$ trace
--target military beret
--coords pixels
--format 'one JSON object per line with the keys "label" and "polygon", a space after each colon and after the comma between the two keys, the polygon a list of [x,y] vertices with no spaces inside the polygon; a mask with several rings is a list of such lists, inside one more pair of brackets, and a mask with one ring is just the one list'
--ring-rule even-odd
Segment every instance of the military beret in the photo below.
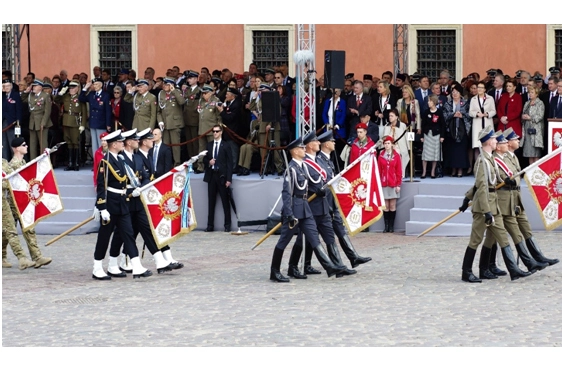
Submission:
{"label": "military beret", "polygon": [[481,143],[483,143],[492,138],[495,138],[496,136],[494,132],[493,127],[490,125],[487,126],[479,132],[478,138]]}
{"label": "military beret", "polygon": [[368,80],[372,81],[373,78],[371,74],[364,74],[363,76],[363,80]]}
{"label": "military beret", "polygon": [[275,74],[275,70],[274,70],[270,68],[266,68],[265,70],[264,68],[264,74]]}
{"label": "military beret", "polygon": [[552,74],[556,74],[560,73],[560,68],[555,66],[554,66],[550,68],[549,67],[549,72]]}
{"label": "military beret", "polygon": [[165,77],[163,80],[164,84],[170,84],[175,85],[175,80],[173,78]]}
{"label": "military beret", "polygon": [[503,133],[504,136],[508,141],[511,140],[519,139],[519,137],[512,128],[507,128]]}
{"label": "military beret", "polygon": [[139,140],[148,139],[153,139],[154,137],[152,133],[150,128],[147,128],[137,133]]}
{"label": "military beret", "polygon": [[237,89],[233,88],[229,88],[231,87],[227,88],[227,92],[231,93],[235,95],[239,95],[239,91]]}
{"label": "military beret", "polygon": [[20,147],[21,145],[25,143],[25,139],[22,137],[15,137],[11,142],[11,147],[14,148]]}
{"label": "military beret", "polygon": [[144,79],[140,79],[137,81],[137,85],[144,85],[149,86],[149,84],[148,80]]}
{"label": "military beret", "polygon": [[107,143],[109,143],[117,141],[124,141],[125,137],[124,139],[122,135],[121,137],[121,130],[117,130],[107,135],[106,135],[104,139],[105,139]]}
{"label": "military beret", "polygon": [[205,93],[212,92],[213,92],[213,87],[207,84],[204,84],[202,88],[201,87],[201,91]]}
{"label": "military beret", "polygon": [[102,132],[99,137],[101,141],[103,139],[108,135],[110,134],[107,132]]}
{"label": "military beret", "polygon": [[138,140],[139,138],[137,134],[137,130],[136,128],[131,130],[126,131],[121,134],[125,141],[126,140],[130,139],[133,140]]}
{"label": "military beret", "polygon": [[396,75],[396,79],[399,79],[403,81],[406,81],[407,77],[406,78],[406,74],[405,74],[400,73]]}
{"label": "military beret", "polygon": [[324,143],[330,141],[334,141],[333,137],[333,133],[330,129],[322,134],[317,138],[320,143]]}
{"label": "military beret", "polygon": [[243,74],[235,74],[235,79],[238,80],[244,80],[245,78]]}
{"label": "military beret", "polygon": [[362,129],[367,130],[367,124],[361,122],[356,125],[355,130]]}
{"label": "military beret", "polygon": [[318,139],[315,132],[313,131],[312,131],[307,134],[307,135],[303,137],[303,144],[306,145],[313,141],[318,141]]}
{"label": "military beret", "polygon": [[41,80],[37,79],[36,79],[31,83],[31,87],[32,86],[36,85],[43,86],[43,82]]}
{"label": "military beret", "polygon": [[77,80],[73,80],[69,82],[69,87],[76,87],[80,86],[80,82]]}
{"label": "military beret", "polygon": [[300,137],[291,142],[287,145],[286,149],[290,151],[291,150],[298,147],[303,148],[305,148],[305,145],[303,144],[302,137]]}
{"label": "military beret", "polygon": [[383,142],[384,145],[384,142],[390,141],[390,142],[394,143],[394,138],[392,136],[388,135],[389,136],[384,137]]}
{"label": "military beret", "polygon": [[503,134],[504,133],[500,130],[496,132],[495,131],[495,135],[498,143],[507,143],[508,141]]}
{"label": "military beret", "polygon": [[124,74],[128,75],[129,74],[129,70],[127,69],[121,69],[119,73],[120,74]]}

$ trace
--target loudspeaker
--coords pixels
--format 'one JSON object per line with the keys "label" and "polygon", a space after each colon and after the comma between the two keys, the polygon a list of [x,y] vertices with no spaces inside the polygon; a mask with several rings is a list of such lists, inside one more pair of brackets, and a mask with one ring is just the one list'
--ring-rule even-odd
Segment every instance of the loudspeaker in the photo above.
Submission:
{"label": "loudspeaker", "polygon": [[279,122],[281,114],[280,111],[280,99],[278,91],[272,91],[270,92],[264,91],[261,93],[262,107],[262,121],[267,122]]}
{"label": "loudspeaker", "polygon": [[344,79],[345,75],[345,51],[325,50],[324,78],[325,88],[338,88],[343,89],[345,83]]}

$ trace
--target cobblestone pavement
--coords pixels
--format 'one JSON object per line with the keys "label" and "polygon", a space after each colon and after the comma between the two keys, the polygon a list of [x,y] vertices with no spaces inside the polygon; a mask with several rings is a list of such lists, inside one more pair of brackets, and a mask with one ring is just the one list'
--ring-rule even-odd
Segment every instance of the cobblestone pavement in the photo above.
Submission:
{"label": "cobblestone pavement", "polygon": [[[96,235],[66,237],[43,250],[44,255],[54,258],[50,265],[39,269],[18,270],[16,258],[9,251],[9,259],[16,267],[3,270],[2,341],[5,347],[34,346],[155,346],[404,346],[408,347],[427,346],[562,346],[562,263],[552,266],[529,277],[512,282],[506,277],[478,284],[461,282],[461,265],[468,238],[410,237],[399,234],[362,233],[352,239],[360,255],[373,257],[373,261],[358,267],[356,275],[336,279],[318,275],[284,284],[269,282],[269,265],[277,236],[271,237],[254,251],[249,250],[264,233],[235,236],[221,232],[207,233],[196,231],[172,244],[175,258],[185,263],[185,268],[170,273],[156,275],[154,261],[147,253],[142,263],[155,273],[153,277],[137,280],[131,278],[96,281],[91,278],[93,254]],[[560,232],[536,233],[545,256],[562,258]],[[285,274],[290,251],[288,247],[281,268]],[[53,236],[38,236],[41,246]],[[313,266],[321,268],[314,257]]]}

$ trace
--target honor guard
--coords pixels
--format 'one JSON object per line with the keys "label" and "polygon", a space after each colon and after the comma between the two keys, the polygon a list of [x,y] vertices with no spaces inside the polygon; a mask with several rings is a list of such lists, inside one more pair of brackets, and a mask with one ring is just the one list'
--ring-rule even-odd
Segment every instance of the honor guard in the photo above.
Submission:
{"label": "honor guard", "polygon": [[108,144],[108,151],[98,167],[97,188],[97,199],[94,211],[94,215],[98,221],[101,213],[101,224],[94,254],[94,264],[92,278],[100,280],[108,280],[112,277],[125,277],[118,267],[118,260],[121,244],[111,248],[109,261],[108,276],[103,269],[102,262],[107,251],[111,234],[115,231],[123,242],[125,252],[131,259],[133,278],[147,277],[152,275],[152,272],[143,267],[139,258],[129,209],[128,186],[129,182],[124,161],[118,154],[124,149],[124,140],[119,129],[104,138]]}
{"label": "honor guard", "polygon": [[[475,165],[475,187],[467,192],[467,196],[473,191],[472,214],[473,218],[472,229],[469,243],[464,256],[462,268],[462,280],[469,283],[483,282],[472,273],[472,267],[477,248],[483,240],[485,231],[492,234],[501,247],[503,257],[512,280],[532,274],[523,271],[518,268],[511,249],[503,223],[502,215],[498,203],[496,185],[502,182],[497,164],[493,158],[492,151],[496,149],[497,142],[495,133],[490,125],[480,131],[478,138],[482,145],[481,153]],[[492,276],[488,269],[491,251],[490,247],[484,247],[481,256],[481,276]],[[467,206],[468,199],[464,198]]]}
{"label": "honor guard", "polygon": [[283,202],[281,235],[274,249],[271,265],[270,279],[279,282],[289,282],[289,279],[283,276],[280,271],[280,267],[284,250],[292,238],[294,234],[293,228],[298,227],[312,246],[317,258],[326,271],[329,277],[342,272],[344,269],[341,267],[336,267],[331,261],[320,242],[316,226],[310,206],[307,200],[308,194],[308,185],[307,176],[303,167],[303,161],[305,157],[305,146],[302,141],[302,138],[298,138],[287,146],[292,158],[284,178],[282,193]]}
{"label": "honor guard", "polygon": [[147,128],[153,128],[157,117],[157,103],[156,98],[153,94],[149,92],[149,82],[145,79],[140,79],[135,87],[131,90],[124,96],[124,100],[129,103],[132,103],[134,111],[133,128],[141,131]]}
{"label": "honor guard", "polygon": [[[30,159],[35,159],[48,146],[48,128],[53,125],[50,118],[52,106],[52,101],[49,93],[43,92],[43,81],[36,79],[31,83],[31,92],[26,92],[22,94],[22,103],[28,103],[30,113],[29,124],[30,146]],[[40,147],[40,151],[38,153],[38,146]]]}
{"label": "honor guard", "polygon": [[[217,105],[222,103],[213,93],[213,88],[209,85],[205,84],[201,89],[201,97],[198,104],[199,120],[198,135],[200,136],[209,131],[205,136],[199,139],[199,145],[198,152],[189,156],[193,156],[207,149],[207,143],[213,141],[213,134],[210,130],[216,125],[222,125],[222,120]],[[204,171],[203,159],[201,157],[198,162],[199,173]]]}
{"label": "honor guard", "polygon": [[181,162],[181,147],[177,144],[181,144],[181,132],[184,127],[182,108],[186,101],[182,95],[180,90],[175,88],[175,81],[171,78],[166,77],[163,81],[164,82],[163,89],[158,94],[158,104],[157,117],[160,129],[162,130],[162,138],[165,144],[172,145],[173,158],[174,160],[174,166],[178,166]]}
{"label": "honor guard", "polygon": [[[183,108],[183,115],[185,126],[185,136],[187,141],[192,141],[187,146],[188,157],[193,157],[199,153],[199,142],[192,140],[198,137],[199,117],[199,106],[201,95],[201,90],[198,85],[199,72],[190,70],[183,73],[187,79],[187,84],[182,85],[182,93],[185,100],[185,104]],[[197,169],[199,172],[203,172],[202,164],[199,163]]]}
{"label": "honor guard", "polygon": [[63,116],[63,130],[64,140],[68,146],[69,160],[68,166],[63,170],[67,171],[72,170],[79,171],[79,153],[80,135],[85,129],[87,123],[88,113],[87,105],[79,100],[79,92],[80,84],[78,80],[72,80],[67,87],[62,88],[60,92],[55,97],[55,102],[62,106]]}

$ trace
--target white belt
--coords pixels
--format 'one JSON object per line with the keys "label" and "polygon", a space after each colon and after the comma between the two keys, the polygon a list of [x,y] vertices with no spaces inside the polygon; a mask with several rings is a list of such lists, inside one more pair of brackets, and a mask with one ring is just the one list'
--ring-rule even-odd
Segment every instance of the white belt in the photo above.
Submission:
{"label": "white belt", "polygon": [[126,194],[126,190],[124,189],[118,189],[111,187],[107,187],[107,191],[110,192],[117,194],[124,195]]}
{"label": "white belt", "polygon": [[129,189],[135,189],[135,187],[131,186],[133,185],[127,184],[126,188]]}

